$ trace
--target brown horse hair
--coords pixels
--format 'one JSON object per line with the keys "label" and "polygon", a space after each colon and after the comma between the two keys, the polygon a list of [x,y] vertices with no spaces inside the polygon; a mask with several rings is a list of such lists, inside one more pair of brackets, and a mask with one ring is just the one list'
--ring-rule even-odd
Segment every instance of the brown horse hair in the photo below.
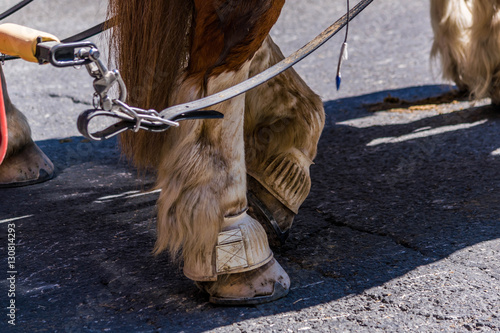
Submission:
{"label": "brown horse hair", "polygon": [[[114,28],[111,37],[111,46],[110,54],[114,55],[121,74],[128,89],[128,103],[141,108],[161,110],[171,105],[172,101],[172,92],[179,74],[187,66],[190,44],[189,36],[193,12],[193,0],[167,0],[159,1],[125,0],[109,0],[108,15]],[[157,167],[161,154],[154,148],[160,146],[165,139],[166,133],[159,133],[153,134],[142,131],[137,133],[128,132],[121,135],[120,140],[123,152],[127,157],[132,158],[135,164],[140,168]]]}

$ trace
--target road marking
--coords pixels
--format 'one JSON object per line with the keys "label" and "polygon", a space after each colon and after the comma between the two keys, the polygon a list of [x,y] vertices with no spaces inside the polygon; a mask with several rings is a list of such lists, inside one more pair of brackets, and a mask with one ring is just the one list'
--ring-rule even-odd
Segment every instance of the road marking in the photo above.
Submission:
{"label": "road marking", "polygon": [[110,195],[98,198],[96,201],[102,201],[115,199],[124,197],[131,194],[135,194],[141,192],[139,191],[128,191],[123,193],[114,195]]}
{"label": "road marking", "polygon": [[92,203],[104,203],[112,201],[118,199],[126,199],[135,198],[137,197],[149,195],[161,192],[161,188],[156,190],[148,191],[147,192],[135,191],[128,191],[120,194],[104,196],[99,198]]}
{"label": "road marking", "polygon": [[496,156],[500,155],[500,148],[497,149],[490,153],[492,156]]}
{"label": "road marking", "polygon": [[23,219],[29,218],[35,216],[33,215],[27,215],[25,216],[13,218],[8,219],[0,220],[0,224],[5,223],[7,223]]}
{"label": "road marking", "polygon": [[148,195],[158,193],[162,192],[161,191],[161,189],[159,189],[155,190],[146,192],[139,193],[137,194],[133,194],[126,197],[124,198],[132,198]]}
{"label": "road marking", "polygon": [[398,143],[414,139],[428,137],[444,133],[471,128],[486,123],[489,119],[485,119],[472,123],[467,123],[455,125],[445,126],[440,127],[427,130],[424,130],[404,135],[397,137],[387,137],[375,139],[368,143],[367,146],[374,146],[382,144],[391,143]]}

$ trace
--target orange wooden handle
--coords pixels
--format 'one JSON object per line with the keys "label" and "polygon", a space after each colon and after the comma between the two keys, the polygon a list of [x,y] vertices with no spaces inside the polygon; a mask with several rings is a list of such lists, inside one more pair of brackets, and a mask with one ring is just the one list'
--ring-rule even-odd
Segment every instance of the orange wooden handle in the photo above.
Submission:
{"label": "orange wooden handle", "polygon": [[19,25],[10,23],[0,24],[0,52],[8,55],[17,56],[25,60],[32,62],[38,62],[36,55],[36,48],[38,41],[39,36],[42,42],[52,41],[61,42],[58,38],[51,34],[40,31]]}

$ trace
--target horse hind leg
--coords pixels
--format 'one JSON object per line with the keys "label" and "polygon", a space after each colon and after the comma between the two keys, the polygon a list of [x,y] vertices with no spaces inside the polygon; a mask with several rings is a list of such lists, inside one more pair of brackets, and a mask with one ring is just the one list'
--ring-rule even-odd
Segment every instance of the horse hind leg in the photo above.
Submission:
{"label": "horse hind leg", "polygon": [[434,39],[431,51],[431,56],[436,57],[439,55],[442,67],[443,78],[454,82],[460,90],[465,91],[469,90],[468,85],[464,77],[467,56],[466,54],[470,44],[469,30],[472,23],[472,15],[469,6],[471,1],[467,0],[431,0],[431,22],[434,35]]}
{"label": "horse hind leg", "polygon": [[[250,211],[253,216],[264,224],[272,246],[279,246],[286,240],[295,215],[310,191],[311,182],[309,168],[316,154],[318,141],[324,125],[325,117],[322,101],[306,84],[292,68],[246,94],[245,124],[245,145]],[[250,71],[251,76],[259,73],[285,58],[269,35],[252,60]]]}
{"label": "horse hind leg", "polygon": [[8,126],[8,143],[6,155],[4,160],[0,166],[0,187],[12,187],[28,185],[45,181],[53,177],[54,171],[54,166],[50,160],[33,141],[31,137],[31,131],[26,118],[11,102],[7,92],[6,82],[1,65],[0,68],[1,81]]}

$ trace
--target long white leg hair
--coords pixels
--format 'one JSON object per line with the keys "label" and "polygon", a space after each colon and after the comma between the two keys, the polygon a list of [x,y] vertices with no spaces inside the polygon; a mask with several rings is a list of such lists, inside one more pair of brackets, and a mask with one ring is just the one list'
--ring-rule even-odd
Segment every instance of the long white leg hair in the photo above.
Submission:
{"label": "long white leg hair", "polygon": [[500,104],[500,4],[500,0],[474,0],[471,7],[472,13],[472,25],[470,31],[470,43],[468,49],[466,66],[465,68],[466,78],[473,96],[477,98],[487,97],[491,97],[494,104]]}
{"label": "long white leg hair", "polygon": [[431,22],[434,33],[434,40],[431,52],[431,57],[436,57],[439,55],[442,67],[443,78],[454,81],[461,90],[468,90],[468,85],[464,79],[464,68],[467,61],[467,52],[470,42],[470,28],[472,24],[471,0],[431,0]]}

